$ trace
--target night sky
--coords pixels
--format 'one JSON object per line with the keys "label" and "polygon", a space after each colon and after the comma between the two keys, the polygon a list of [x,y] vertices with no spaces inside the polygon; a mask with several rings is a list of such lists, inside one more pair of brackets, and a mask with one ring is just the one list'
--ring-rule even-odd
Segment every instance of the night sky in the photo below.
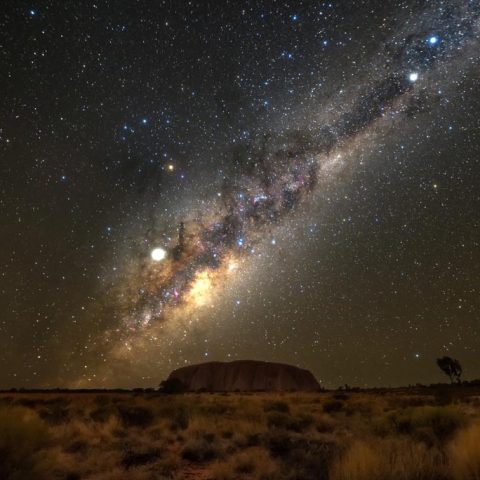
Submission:
{"label": "night sky", "polygon": [[156,386],[174,367],[211,360],[257,359],[286,362],[310,369],[325,386],[387,386],[444,381],[434,360],[445,354],[461,360],[466,380],[480,377],[479,229],[480,219],[480,2],[467,0],[403,1],[398,0],[330,1],[42,1],[4,0],[0,12],[0,388],[69,386],[110,387]]}

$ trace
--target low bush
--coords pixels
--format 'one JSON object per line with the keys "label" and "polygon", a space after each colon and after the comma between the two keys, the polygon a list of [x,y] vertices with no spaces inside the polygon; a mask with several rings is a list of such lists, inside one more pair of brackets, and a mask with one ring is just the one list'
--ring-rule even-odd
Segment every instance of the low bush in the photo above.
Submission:
{"label": "low bush", "polygon": [[283,457],[289,454],[292,449],[294,448],[295,442],[291,435],[286,432],[270,432],[264,439],[265,444],[273,457]]}
{"label": "low bush", "polygon": [[119,407],[119,414],[121,419],[123,423],[126,427],[142,427],[144,428],[150,426],[153,422],[154,416],[151,410],[145,407],[140,406],[136,406],[130,407],[123,405]]}
{"label": "low bush", "polygon": [[329,413],[339,412],[343,410],[344,406],[344,405],[343,401],[332,399],[333,400],[328,400],[324,403],[323,408],[324,412]]}
{"label": "low bush", "polygon": [[276,478],[277,466],[265,449],[256,447],[234,454],[225,461],[217,462],[211,467],[211,477],[217,480],[237,480],[241,479],[256,480],[271,480]]}
{"label": "low bush", "polygon": [[126,469],[152,463],[156,461],[160,456],[160,451],[157,449],[149,449],[145,451],[127,451],[123,456],[122,460],[122,464]]}
{"label": "low bush", "polygon": [[292,421],[292,417],[289,415],[284,413],[273,411],[275,412],[270,412],[267,416],[267,424],[269,428],[278,428],[289,429],[289,426]]}
{"label": "low bush", "polygon": [[90,414],[90,418],[95,422],[103,423],[107,422],[110,417],[115,415],[119,412],[118,411],[115,407],[111,408],[108,406],[104,406],[93,410]]}
{"label": "low bush", "polygon": [[314,417],[311,415],[302,413],[296,416],[291,416],[291,415],[274,411],[275,412],[270,412],[267,416],[267,424],[269,428],[275,428],[284,429],[296,432],[301,432],[310,426],[314,423]]}
{"label": "low bush", "polygon": [[190,417],[187,406],[183,404],[180,404],[174,413],[173,420],[171,427],[173,431],[180,429],[180,430],[184,430],[188,428],[189,424],[189,419]]}
{"label": "low bush", "polygon": [[69,417],[69,409],[62,405],[58,403],[54,403],[43,408],[39,410],[39,414],[40,418],[48,423],[53,425],[57,425],[63,423],[67,421]]}
{"label": "low bush", "polygon": [[221,456],[221,452],[215,442],[209,441],[204,438],[196,438],[188,441],[182,450],[181,455],[183,459],[198,463],[201,463],[213,460],[218,458]]}
{"label": "low bush", "polygon": [[271,402],[267,402],[264,406],[264,412],[268,413],[269,412],[290,413],[290,408],[288,404],[284,401],[269,401]]}

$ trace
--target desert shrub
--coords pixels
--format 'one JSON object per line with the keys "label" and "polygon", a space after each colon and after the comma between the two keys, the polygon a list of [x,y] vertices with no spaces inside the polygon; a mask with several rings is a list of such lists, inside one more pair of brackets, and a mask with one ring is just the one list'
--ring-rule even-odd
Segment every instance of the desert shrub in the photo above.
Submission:
{"label": "desert shrub", "polygon": [[63,423],[67,421],[69,417],[69,410],[63,405],[59,403],[54,403],[43,408],[38,411],[39,415],[41,419],[48,423],[53,425],[57,425]]}
{"label": "desert shrub", "polygon": [[374,415],[376,407],[378,409],[378,405],[376,405],[371,401],[359,400],[361,401],[352,401],[344,405],[344,409],[347,415],[350,416],[355,414],[360,415],[367,417],[371,417]]}
{"label": "desert shrub", "polygon": [[290,413],[290,408],[288,404],[284,401],[269,401],[271,402],[267,402],[264,406],[264,412],[268,413],[269,412]]}
{"label": "desert shrub", "polygon": [[263,439],[266,446],[273,457],[283,457],[289,454],[292,449],[294,448],[295,444],[294,438],[287,432],[278,431],[280,432],[269,432]]}
{"label": "desert shrub", "polygon": [[121,419],[125,426],[130,427],[146,427],[150,426],[153,422],[154,416],[151,410],[145,407],[137,406],[129,407],[123,405],[119,407],[119,414]]}
{"label": "desert shrub", "polygon": [[221,452],[216,443],[214,442],[208,441],[204,438],[195,438],[188,441],[182,450],[181,455],[183,459],[188,460],[194,462],[201,463],[213,460],[221,456]]}
{"label": "desert shrub", "polygon": [[47,429],[43,421],[31,410],[19,407],[5,407],[0,409],[0,477],[2,480],[35,478],[35,456],[41,449],[45,447],[48,439]]}
{"label": "desert shrub", "polygon": [[305,413],[301,413],[295,417],[295,420],[293,424],[294,428],[292,429],[299,432],[303,431],[315,423],[315,419],[312,415]]}
{"label": "desert shrub", "polygon": [[341,448],[336,442],[332,441],[317,440],[300,435],[293,435],[288,437],[284,436],[269,439],[269,446],[272,456],[279,458],[282,462],[282,469],[285,473],[285,477],[289,480],[327,480],[330,466],[335,458],[340,454]]}
{"label": "desert shrub", "polygon": [[215,442],[216,438],[216,437],[215,433],[211,432],[203,432],[201,436],[206,442],[211,443]]}
{"label": "desert shrub", "polygon": [[247,447],[259,446],[261,439],[261,434],[257,432],[258,433],[250,433],[246,434],[245,439],[246,440],[245,445]]}
{"label": "desert shrub", "polygon": [[77,439],[73,441],[73,442],[66,446],[65,450],[67,453],[76,454],[83,454],[87,452],[88,450],[88,443],[85,441],[81,439]]}
{"label": "desert shrub", "polygon": [[179,468],[181,464],[178,455],[171,452],[165,452],[157,462],[155,465],[155,469],[158,474],[164,477],[169,478],[173,478],[175,473]]}
{"label": "desert shrub", "polygon": [[267,416],[267,424],[269,428],[275,428],[284,429],[296,432],[301,432],[314,423],[314,417],[308,414],[303,413],[296,416],[292,416],[288,414],[272,411]]}
{"label": "desert shrub", "polygon": [[319,433],[330,433],[334,431],[335,429],[335,423],[331,417],[325,415],[320,418],[316,421],[316,428]]}
{"label": "desert shrub", "polygon": [[250,476],[255,470],[255,459],[247,452],[240,452],[235,459],[234,468],[234,472],[238,474],[247,474]]}
{"label": "desert shrub", "polygon": [[135,467],[152,463],[156,461],[160,456],[160,451],[157,449],[147,449],[149,450],[139,452],[137,451],[129,451],[125,452],[122,458],[122,465],[127,469]]}
{"label": "desert shrub", "polygon": [[237,447],[241,448],[245,448],[257,446],[261,445],[262,437],[261,433],[257,432],[247,432],[243,434],[238,434],[237,435],[230,437],[234,439],[234,443]]}
{"label": "desert shrub", "polygon": [[344,407],[344,403],[342,401],[333,399],[332,400],[328,400],[324,403],[323,408],[324,412],[328,413],[332,413],[342,411]]}
{"label": "desert shrub", "polygon": [[290,480],[329,480],[329,468],[331,460],[328,454],[323,455],[319,455],[307,450],[305,451],[296,450],[294,454],[289,457],[288,462],[291,467],[287,477]]}
{"label": "desert shrub", "polygon": [[234,454],[225,461],[217,462],[211,468],[212,477],[216,480],[236,480],[245,478],[250,480],[272,480],[275,476],[277,468],[276,464],[271,458],[266,450],[262,448],[253,448]]}
{"label": "desert shrub", "polygon": [[269,428],[281,428],[288,429],[289,426],[293,418],[289,415],[284,413],[273,411],[275,412],[270,412],[267,416],[267,424]]}
{"label": "desert shrub", "polygon": [[188,409],[186,405],[180,404],[176,410],[173,417],[173,421],[171,427],[174,431],[178,429],[183,430],[187,429],[189,425],[189,418],[190,418]]}
{"label": "desert shrub", "polygon": [[90,417],[93,421],[101,423],[103,423],[107,422],[110,417],[115,415],[119,412],[118,411],[115,407],[112,408],[108,406],[104,406],[94,410],[90,413]]}
{"label": "desert shrub", "polygon": [[457,480],[480,480],[480,423],[475,423],[467,428],[459,431],[450,444],[448,450],[450,461],[452,476]]}

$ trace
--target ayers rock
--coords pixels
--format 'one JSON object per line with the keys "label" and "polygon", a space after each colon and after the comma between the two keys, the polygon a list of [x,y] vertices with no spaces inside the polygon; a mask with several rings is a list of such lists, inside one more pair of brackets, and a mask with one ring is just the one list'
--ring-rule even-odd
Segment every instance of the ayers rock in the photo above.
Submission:
{"label": "ayers rock", "polygon": [[229,362],[210,362],[183,367],[173,371],[169,376],[168,380],[176,379],[181,381],[185,388],[189,391],[289,391],[314,391],[320,389],[320,385],[311,372],[291,365],[253,360],[241,360]]}

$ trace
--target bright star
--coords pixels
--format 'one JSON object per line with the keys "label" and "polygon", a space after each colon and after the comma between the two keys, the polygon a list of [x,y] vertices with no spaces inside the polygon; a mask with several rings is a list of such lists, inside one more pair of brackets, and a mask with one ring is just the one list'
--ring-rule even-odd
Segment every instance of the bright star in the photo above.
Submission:
{"label": "bright star", "polygon": [[408,77],[410,81],[412,83],[417,81],[419,77],[419,74],[416,72],[411,72]]}
{"label": "bright star", "polygon": [[439,40],[437,36],[431,36],[428,40],[428,41],[431,45],[435,45]]}
{"label": "bright star", "polygon": [[152,260],[156,261],[157,262],[161,261],[165,259],[167,253],[163,248],[159,247],[152,250],[151,255]]}

